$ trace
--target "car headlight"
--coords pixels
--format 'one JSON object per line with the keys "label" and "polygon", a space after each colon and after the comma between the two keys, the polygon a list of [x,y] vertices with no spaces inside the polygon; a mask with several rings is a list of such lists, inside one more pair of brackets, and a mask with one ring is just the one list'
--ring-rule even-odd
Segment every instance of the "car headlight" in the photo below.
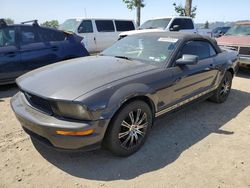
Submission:
{"label": "car headlight", "polygon": [[62,102],[60,101],[55,103],[53,111],[55,111],[56,114],[66,118],[76,119],[81,120],[90,120],[90,115],[85,106],[77,103],[67,102]]}

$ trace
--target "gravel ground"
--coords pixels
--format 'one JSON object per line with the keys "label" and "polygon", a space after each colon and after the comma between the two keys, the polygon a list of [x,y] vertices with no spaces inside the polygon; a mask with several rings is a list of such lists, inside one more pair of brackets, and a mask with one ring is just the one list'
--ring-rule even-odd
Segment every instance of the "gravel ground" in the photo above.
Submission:
{"label": "gravel ground", "polygon": [[244,187],[250,187],[250,72],[242,72],[234,79],[232,92],[226,103],[218,105],[207,101],[196,104],[174,114],[158,119],[157,120],[149,138],[142,149],[134,155],[127,158],[121,158],[115,157],[106,151],[101,150],[83,153],[60,153],[46,147],[33,141],[23,132],[10,107],[10,97],[16,93],[17,89],[15,85],[0,87],[0,188],[21,187],[118,187],[124,188],[133,187]]}

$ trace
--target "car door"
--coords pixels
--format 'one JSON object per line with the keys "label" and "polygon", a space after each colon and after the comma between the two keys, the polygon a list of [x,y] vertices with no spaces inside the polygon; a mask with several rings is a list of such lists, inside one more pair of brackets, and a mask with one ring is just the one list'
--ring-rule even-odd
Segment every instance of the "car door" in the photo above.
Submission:
{"label": "car door", "polygon": [[215,66],[214,57],[217,55],[215,50],[211,44],[207,41],[202,41],[196,40],[198,41],[188,41],[183,47],[179,55],[178,55],[180,59],[184,54],[195,55],[199,57],[199,62],[195,65],[176,65],[174,64],[172,68],[173,76],[175,83],[172,88],[173,92],[172,99],[173,103],[177,103],[186,99],[190,99],[191,98],[199,95],[202,93],[206,93],[213,90],[215,86],[215,82],[218,75],[218,71]]}
{"label": "car door", "polygon": [[29,71],[49,64],[55,62],[57,57],[56,56],[54,52],[54,51],[58,50],[57,47],[51,46],[51,44],[50,43],[46,41],[42,41],[41,37],[39,35],[38,31],[40,27],[36,26],[21,26],[20,29],[20,46],[21,58],[21,62],[25,67],[25,71]]}
{"label": "car door", "polygon": [[20,63],[20,56],[19,47],[17,41],[17,31],[16,27],[11,26],[7,26],[3,28],[0,28],[0,82],[5,82],[12,81],[23,73],[23,68],[21,64]]}
{"label": "car door", "polygon": [[97,51],[102,51],[107,48],[111,46],[114,42],[118,40],[118,35],[116,31],[115,30],[114,24],[113,20],[95,20],[95,22],[97,30],[96,41],[97,47]]}
{"label": "car door", "polygon": [[52,63],[63,60],[67,55],[67,52],[64,51],[64,47],[67,42],[68,44],[68,41],[66,39],[66,35],[64,32],[53,29],[47,28],[39,28],[38,30],[39,36],[42,42],[46,45],[48,53],[49,53],[50,59],[47,63],[47,64]]}
{"label": "car door", "polygon": [[96,32],[94,32],[93,21],[91,20],[83,20],[79,26],[77,30],[77,33],[81,36],[83,37],[84,44],[86,49],[90,52],[96,52],[97,50],[97,49]]}

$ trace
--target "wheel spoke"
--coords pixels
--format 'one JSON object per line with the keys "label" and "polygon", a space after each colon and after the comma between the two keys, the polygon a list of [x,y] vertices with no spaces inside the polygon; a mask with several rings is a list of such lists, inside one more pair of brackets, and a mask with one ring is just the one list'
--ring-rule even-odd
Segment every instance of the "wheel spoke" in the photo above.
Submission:
{"label": "wheel spoke", "polygon": [[147,118],[147,114],[145,113],[144,113],[141,119],[137,124],[139,125]]}
{"label": "wheel spoke", "polygon": [[138,138],[139,140],[137,133],[135,133],[134,136],[136,144],[138,143]]}
{"label": "wheel spoke", "polygon": [[122,125],[122,126],[127,128],[130,129],[131,125],[124,120],[123,121],[121,125]]}
{"label": "wheel spoke", "polygon": [[129,146],[131,146],[129,147],[133,146],[134,140],[134,135],[132,133]]}
{"label": "wheel spoke", "polygon": [[122,141],[122,144],[125,148],[126,146],[126,145],[130,139],[131,138],[131,134],[129,134],[129,135],[123,143]]}
{"label": "wheel spoke", "polygon": [[131,120],[131,124],[134,124],[135,122],[133,111],[132,110],[129,114],[130,120]]}
{"label": "wheel spoke", "polygon": [[145,133],[137,129],[136,132],[137,133],[142,136],[146,135],[145,134]]}
{"label": "wheel spoke", "polygon": [[141,112],[141,109],[137,109],[137,114],[135,124],[137,124],[139,120]]}
{"label": "wheel spoke", "polygon": [[145,123],[141,125],[139,125],[138,124],[137,129],[142,129],[147,127],[148,123],[148,122]]}
{"label": "wheel spoke", "polygon": [[130,132],[131,131],[125,131],[127,132],[119,133],[119,139],[123,138],[123,137],[128,135]]}

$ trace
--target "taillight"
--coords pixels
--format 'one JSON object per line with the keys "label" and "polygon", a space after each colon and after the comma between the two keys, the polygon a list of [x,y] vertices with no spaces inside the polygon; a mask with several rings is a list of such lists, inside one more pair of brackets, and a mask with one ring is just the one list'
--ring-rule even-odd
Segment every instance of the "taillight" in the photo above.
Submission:
{"label": "taillight", "polygon": [[83,40],[82,38],[81,43],[83,46],[84,47],[85,47],[84,38]]}

